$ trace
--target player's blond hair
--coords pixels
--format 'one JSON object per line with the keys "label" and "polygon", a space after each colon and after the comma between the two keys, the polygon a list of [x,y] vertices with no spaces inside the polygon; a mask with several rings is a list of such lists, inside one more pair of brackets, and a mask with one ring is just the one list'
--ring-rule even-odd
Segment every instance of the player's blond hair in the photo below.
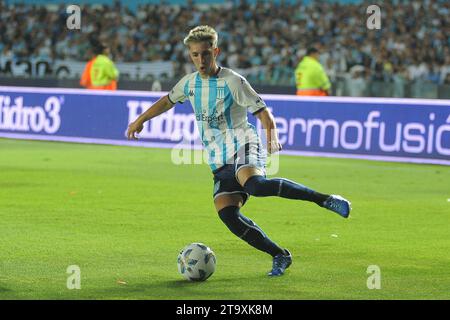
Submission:
{"label": "player's blond hair", "polygon": [[203,26],[198,26],[190,30],[189,33],[184,39],[183,43],[188,46],[190,42],[201,42],[205,41],[209,43],[210,43],[211,47],[216,48],[217,48],[218,40],[218,35],[214,28],[211,27],[207,25],[201,25]]}

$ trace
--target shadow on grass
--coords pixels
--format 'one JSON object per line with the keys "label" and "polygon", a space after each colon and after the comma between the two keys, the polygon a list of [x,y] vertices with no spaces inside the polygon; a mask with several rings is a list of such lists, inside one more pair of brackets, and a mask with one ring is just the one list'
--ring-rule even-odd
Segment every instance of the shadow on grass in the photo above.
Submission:
{"label": "shadow on grass", "polygon": [[15,295],[13,290],[0,286],[0,300],[16,300],[17,298]]}
{"label": "shadow on grass", "polygon": [[163,280],[153,281],[146,283],[131,283],[124,285],[106,288],[89,292],[90,296],[94,295],[98,299],[162,299],[160,300],[168,299],[172,300],[181,299],[191,300],[192,299],[232,299],[241,298],[238,293],[245,293],[240,287],[249,282],[264,282],[261,280],[266,279],[263,275],[250,278],[223,278],[211,279],[201,282],[193,282],[181,279],[177,280]]}

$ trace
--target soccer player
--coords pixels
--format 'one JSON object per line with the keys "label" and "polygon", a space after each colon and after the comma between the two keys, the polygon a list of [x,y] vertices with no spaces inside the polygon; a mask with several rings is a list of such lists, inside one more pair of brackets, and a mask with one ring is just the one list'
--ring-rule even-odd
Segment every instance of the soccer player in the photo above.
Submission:
{"label": "soccer player", "polygon": [[232,70],[218,66],[216,60],[219,53],[217,32],[209,26],[199,26],[192,29],[184,40],[197,71],[183,77],[172,89],[169,94],[161,98],[129,125],[127,133],[128,139],[137,139],[136,134],[142,131],[144,123],[170,109],[178,102],[189,100],[194,110],[201,139],[209,155],[208,161],[214,176],[214,186],[213,195],[215,207],[220,218],[231,232],[252,246],[271,255],[273,259],[272,269],[267,275],[272,276],[281,276],[292,263],[291,253],[271,240],[258,225],[242,214],[240,210],[250,195],[258,197],[276,196],[291,199],[311,201],[340,215],[347,218],[351,210],[349,202],[340,196],[323,194],[295,182],[281,178],[267,179],[265,172],[265,152],[260,139],[253,125],[248,123],[247,112],[249,111],[260,120],[266,133],[268,153],[273,153],[281,150],[274,118],[263,101],[244,78]]}

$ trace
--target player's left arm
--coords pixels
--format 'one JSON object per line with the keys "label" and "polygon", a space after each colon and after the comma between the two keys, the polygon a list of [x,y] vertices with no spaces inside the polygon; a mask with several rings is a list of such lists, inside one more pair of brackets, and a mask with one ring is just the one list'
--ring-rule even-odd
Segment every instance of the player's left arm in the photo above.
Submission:
{"label": "player's left arm", "polygon": [[235,81],[231,82],[231,87],[233,95],[239,105],[247,107],[248,110],[260,120],[266,133],[267,149],[269,154],[282,150],[281,144],[279,143],[275,120],[272,114],[262,99],[251,86],[245,78],[240,77]]}
{"label": "player's left arm", "polygon": [[265,130],[266,134],[267,148],[269,154],[271,154],[282,150],[282,146],[279,142],[278,136],[278,132],[276,127],[276,123],[273,115],[268,108],[265,108],[254,115],[261,121],[262,125]]}

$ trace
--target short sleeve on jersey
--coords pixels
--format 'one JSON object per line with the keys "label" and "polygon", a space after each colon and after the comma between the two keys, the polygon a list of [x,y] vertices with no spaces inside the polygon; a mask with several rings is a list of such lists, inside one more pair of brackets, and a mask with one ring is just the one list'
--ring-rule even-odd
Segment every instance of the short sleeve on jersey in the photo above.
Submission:
{"label": "short sleeve on jersey", "polygon": [[242,106],[247,108],[254,115],[265,109],[267,104],[262,100],[244,77],[239,76],[237,81],[231,86],[231,90],[234,97],[237,103]]}
{"label": "short sleeve on jersey", "polygon": [[169,101],[173,104],[179,102],[183,103],[187,98],[185,92],[185,87],[187,83],[187,77],[185,76],[176,84],[170,92],[168,96]]}

